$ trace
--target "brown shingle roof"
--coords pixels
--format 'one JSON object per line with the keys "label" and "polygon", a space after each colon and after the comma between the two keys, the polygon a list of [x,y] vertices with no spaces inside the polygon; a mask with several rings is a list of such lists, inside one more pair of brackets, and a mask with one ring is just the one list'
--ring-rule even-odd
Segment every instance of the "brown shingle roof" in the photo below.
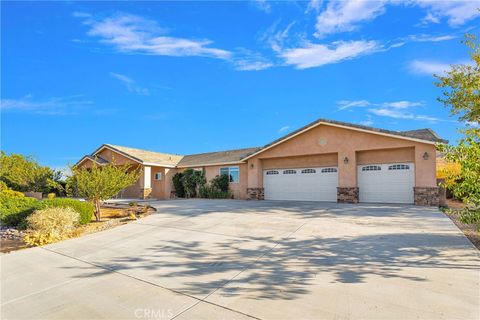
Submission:
{"label": "brown shingle roof", "polygon": [[401,133],[408,137],[411,137],[419,139],[433,141],[435,142],[448,143],[448,141],[441,138],[431,129],[430,128],[426,128],[424,129],[419,129],[415,130],[403,131]]}
{"label": "brown shingle roof", "polygon": [[175,166],[181,160],[183,156],[179,155],[170,154],[151,151],[121,146],[109,144],[105,144],[105,146],[124,154],[129,156],[139,161],[139,162],[160,164],[170,166]]}
{"label": "brown shingle roof", "polygon": [[183,167],[189,167],[199,165],[206,165],[219,163],[240,162],[244,158],[253,153],[261,149],[257,147],[249,148],[231,150],[215,152],[187,155],[182,158],[178,164],[178,166]]}

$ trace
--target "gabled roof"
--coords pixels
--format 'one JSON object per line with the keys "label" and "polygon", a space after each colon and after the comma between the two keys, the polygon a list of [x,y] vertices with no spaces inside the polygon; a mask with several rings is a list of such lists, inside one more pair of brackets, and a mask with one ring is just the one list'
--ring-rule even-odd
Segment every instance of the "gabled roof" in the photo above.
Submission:
{"label": "gabled roof", "polygon": [[86,160],[91,160],[89,161],[95,162],[99,165],[104,165],[108,163],[108,161],[100,157],[94,157],[90,155],[86,155],[80,159],[76,164],[77,165],[81,163]]}
{"label": "gabled roof", "polygon": [[241,160],[246,160],[272,147],[290,139],[321,124],[328,125],[376,134],[409,140],[431,144],[438,143],[447,143],[448,141],[440,138],[432,129],[422,129],[407,131],[396,131],[377,128],[361,125],[326,119],[317,119],[317,120],[290,133],[264,146],[255,152]]}
{"label": "gabled roof", "polygon": [[170,154],[151,151],[121,146],[110,144],[103,144],[100,148],[96,150],[93,154],[94,155],[99,152],[105,148],[107,148],[117,152],[133,160],[143,164],[147,164],[165,166],[169,166],[174,167],[180,161],[183,156],[179,155]]}
{"label": "gabled roof", "polygon": [[431,129],[429,128],[423,128],[425,129],[420,129],[405,131],[400,132],[402,133],[406,136],[415,138],[438,142],[441,143],[448,143],[448,141],[441,138]]}
{"label": "gabled roof", "polygon": [[183,157],[180,161],[177,166],[180,167],[188,167],[197,166],[218,164],[239,163],[244,158],[260,149],[259,147],[254,147],[252,148],[247,148],[231,150],[215,152],[197,154],[187,155]]}

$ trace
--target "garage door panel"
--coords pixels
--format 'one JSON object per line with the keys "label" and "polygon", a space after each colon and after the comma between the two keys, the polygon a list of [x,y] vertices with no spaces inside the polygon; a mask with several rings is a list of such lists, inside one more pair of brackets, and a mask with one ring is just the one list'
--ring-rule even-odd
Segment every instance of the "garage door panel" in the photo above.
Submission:
{"label": "garage door panel", "polygon": [[415,178],[414,173],[414,163],[403,163],[401,164],[388,164],[366,165],[358,166],[357,172],[359,191],[359,202],[365,202],[394,203],[413,203],[413,190]]}
{"label": "garage door panel", "polygon": [[[271,170],[264,170],[264,181],[265,199],[270,200],[293,200],[316,201],[336,201],[337,194],[338,176],[336,167],[329,167],[331,172],[322,172],[322,168],[279,169]],[[291,170],[295,170],[295,174],[288,174]],[[275,171],[279,174],[268,174]]]}

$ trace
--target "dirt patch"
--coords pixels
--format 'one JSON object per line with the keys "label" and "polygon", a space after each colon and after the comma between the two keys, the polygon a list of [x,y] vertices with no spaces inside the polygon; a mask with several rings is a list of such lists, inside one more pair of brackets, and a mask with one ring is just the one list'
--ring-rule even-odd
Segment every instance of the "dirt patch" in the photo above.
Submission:
{"label": "dirt patch", "polygon": [[447,204],[449,209],[444,210],[444,212],[465,235],[478,250],[480,250],[480,232],[478,231],[480,226],[476,224],[466,224],[460,221],[458,213],[455,211],[463,209],[465,206],[461,201],[447,199]]}

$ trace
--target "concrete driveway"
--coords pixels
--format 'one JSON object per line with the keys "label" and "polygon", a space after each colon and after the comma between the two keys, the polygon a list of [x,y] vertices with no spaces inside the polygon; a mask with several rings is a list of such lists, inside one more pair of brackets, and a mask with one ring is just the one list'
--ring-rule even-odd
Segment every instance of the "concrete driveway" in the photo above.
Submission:
{"label": "concrete driveway", "polygon": [[158,213],[133,223],[102,232],[40,248],[29,249],[1,256],[1,319],[33,318],[70,319],[74,318],[89,319],[104,318],[117,319],[247,319],[480,319],[480,260],[478,252],[446,216],[434,208],[388,205],[345,205],[333,203],[214,200],[178,200],[151,203],[157,208]]}

